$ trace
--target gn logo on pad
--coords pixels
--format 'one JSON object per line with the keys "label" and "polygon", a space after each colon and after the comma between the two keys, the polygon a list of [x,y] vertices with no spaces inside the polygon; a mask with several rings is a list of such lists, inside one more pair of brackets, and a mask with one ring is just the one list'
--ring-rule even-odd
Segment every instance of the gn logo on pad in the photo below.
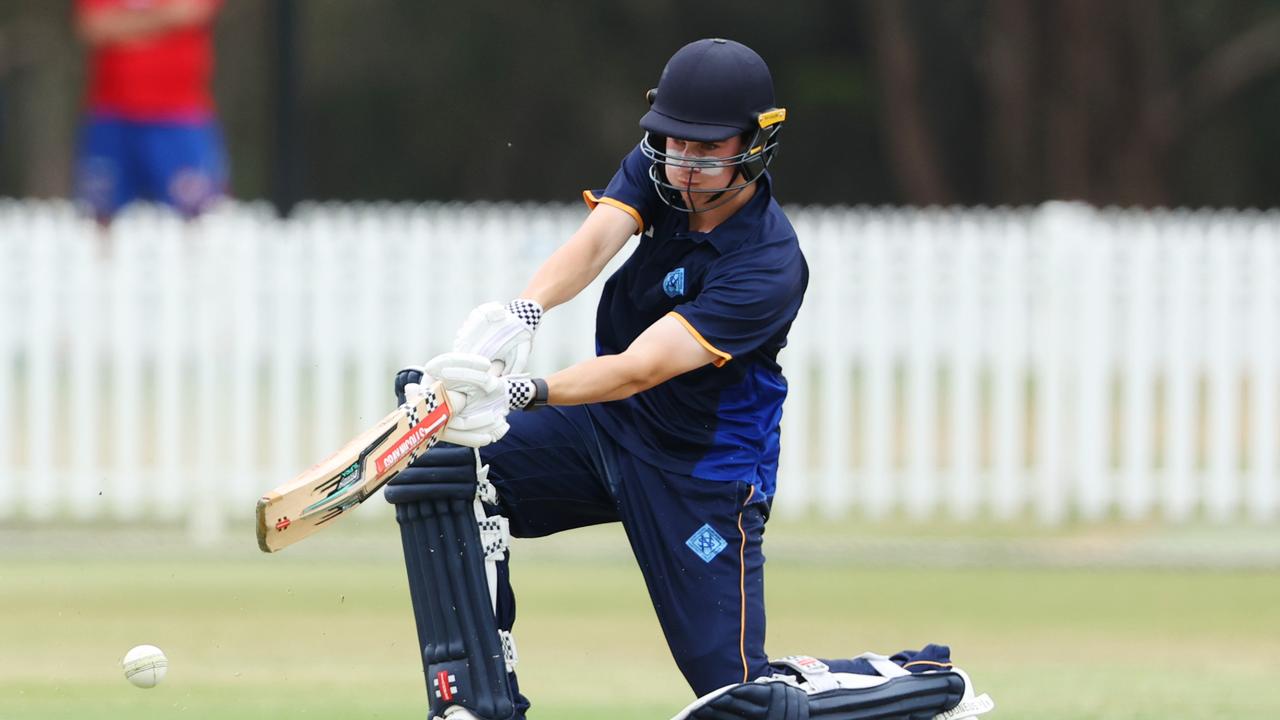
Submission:
{"label": "gn logo on pad", "polygon": [[685,284],[685,269],[681,267],[673,270],[666,275],[663,281],[662,286],[663,291],[670,297],[676,297],[684,294]]}

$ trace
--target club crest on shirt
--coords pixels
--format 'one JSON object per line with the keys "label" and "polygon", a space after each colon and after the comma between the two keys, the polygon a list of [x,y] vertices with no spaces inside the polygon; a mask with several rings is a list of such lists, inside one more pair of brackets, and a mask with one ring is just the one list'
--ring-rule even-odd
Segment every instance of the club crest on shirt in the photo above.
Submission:
{"label": "club crest on shirt", "polygon": [[685,284],[685,269],[681,267],[673,270],[666,275],[663,281],[662,286],[663,291],[670,297],[676,297],[684,294]]}

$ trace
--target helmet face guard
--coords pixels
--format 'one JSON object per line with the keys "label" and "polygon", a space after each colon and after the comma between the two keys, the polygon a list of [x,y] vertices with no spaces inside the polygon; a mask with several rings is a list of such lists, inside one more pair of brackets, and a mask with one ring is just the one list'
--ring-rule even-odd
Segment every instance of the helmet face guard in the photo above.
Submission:
{"label": "helmet face guard", "polygon": [[[638,123],[646,133],[641,149],[652,164],[648,174],[661,200],[676,210],[692,213],[703,212],[723,206],[762,176],[774,155],[787,110],[776,107],[771,74],[765,61],[754,51],[740,43],[721,38],[708,38],[687,44],[670,58],[656,88],[646,94],[650,108]],[[726,158],[688,157],[667,152],[667,138],[701,142],[717,142],[736,136],[744,138],[744,151]],[[726,170],[733,170],[727,188],[703,189],[672,183],[667,172],[668,167],[687,169],[716,175]]]}
{"label": "helmet face guard", "polygon": [[[673,154],[666,152],[666,137],[647,131],[641,146],[642,152],[652,163],[649,170],[649,177],[662,201],[677,211],[689,213],[705,212],[725,205],[736,195],[759,179],[772,161],[778,144],[778,137],[786,116],[786,109],[774,109],[757,115],[757,127],[741,153],[726,157],[693,157]],[[667,166],[690,169],[694,171],[730,169],[735,173],[727,187],[708,189],[693,188],[689,185],[678,185],[670,181],[666,172]],[[706,196],[706,204],[693,201],[694,197]]]}

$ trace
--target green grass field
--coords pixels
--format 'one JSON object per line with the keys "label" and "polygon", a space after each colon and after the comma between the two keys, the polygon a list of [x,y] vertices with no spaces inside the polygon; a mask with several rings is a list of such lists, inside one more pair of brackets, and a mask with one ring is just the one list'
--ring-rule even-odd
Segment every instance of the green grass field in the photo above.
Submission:
{"label": "green grass field", "polygon": [[[1217,536],[1170,536],[1200,570],[1134,552],[1150,535],[1140,531],[1041,534],[1030,539],[991,531],[976,540],[937,534],[898,535],[886,543],[866,531],[781,524],[770,527],[768,576],[770,653],[837,656],[945,642],[999,707],[990,717],[1053,720],[1093,718],[1183,720],[1280,715],[1280,693],[1272,665],[1280,655],[1280,575],[1254,563],[1230,571],[1193,553]],[[272,557],[258,553],[248,529],[241,544],[209,550],[188,551],[173,532],[0,530],[0,720],[214,718],[425,718],[425,696],[395,529],[372,523],[336,530]],[[671,663],[633,562],[621,544],[619,528],[596,528],[545,541],[517,541],[514,574],[520,601],[521,684],[534,701],[534,720],[663,720],[691,698]],[[172,664],[166,681],[154,690],[135,690],[122,677],[118,660],[130,646],[146,642],[164,648]]]}

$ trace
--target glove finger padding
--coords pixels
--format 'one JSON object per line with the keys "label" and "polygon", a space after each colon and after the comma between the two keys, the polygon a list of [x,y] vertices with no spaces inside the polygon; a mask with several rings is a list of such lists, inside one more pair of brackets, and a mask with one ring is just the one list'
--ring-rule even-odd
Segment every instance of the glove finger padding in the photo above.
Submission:
{"label": "glove finger padding", "polygon": [[501,364],[500,374],[518,374],[523,372],[527,364],[534,333],[541,319],[542,309],[537,303],[529,300],[517,300],[505,305],[494,302],[482,304],[470,313],[456,334],[453,347],[456,352],[476,353]]}
{"label": "glove finger padding", "polygon": [[441,437],[444,441],[471,447],[481,447],[500,439],[509,429],[506,419],[508,401],[505,381],[489,373],[490,359],[471,353],[446,353],[430,360],[426,368],[430,376],[440,381],[448,394],[453,414]]}
{"label": "glove finger padding", "polygon": [[455,337],[455,349],[458,344],[482,337],[486,328],[505,319],[506,311],[502,303],[496,302],[486,302],[474,308],[464,320]]}
{"label": "glove finger padding", "polygon": [[503,388],[500,378],[489,374],[488,370],[476,370],[468,368],[446,367],[432,373],[435,378],[445,383],[445,387],[470,395],[488,395],[497,392]]}
{"label": "glove finger padding", "polygon": [[405,385],[398,395],[398,399],[401,405],[415,401],[423,395],[424,391],[421,384],[417,383],[410,383]]}
{"label": "glove finger padding", "polygon": [[501,388],[501,381],[489,373],[492,362],[489,358],[473,353],[450,352],[437,356],[428,362],[425,370],[432,377],[443,382],[446,389],[472,396],[493,393]]}
{"label": "glove finger padding", "polygon": [[440,437],[442,441],[473,448],[480,448],[498,441],[509,431],[509,425],[504,420],[499,423],[480,430],[473,431],[453,429],[452,424],[448,425],[441,433]]}
{"label": "glove finger padding", "polygon": [[485,398],[478,404],[470,402],[460,410],[456,410],[449,421],[449,428],[457,430],[474,430],[504,422],[507,414],[505,403],[499,406],[491,399]]}
{"label": "glove finger padding", "polygon": [[464,411],[467,405],[468,400],[467,396],[462,393],[446,389],[445,392],[449,406],[452,412],[451,419]]}
{"label": "glove finger padding", "polygon": [[486,373],[491,363],[491,359],[472,352],[454,351],[440,354],[430,359],[424,369],[426,373],[438,378],[442,369],[470,369]]}

